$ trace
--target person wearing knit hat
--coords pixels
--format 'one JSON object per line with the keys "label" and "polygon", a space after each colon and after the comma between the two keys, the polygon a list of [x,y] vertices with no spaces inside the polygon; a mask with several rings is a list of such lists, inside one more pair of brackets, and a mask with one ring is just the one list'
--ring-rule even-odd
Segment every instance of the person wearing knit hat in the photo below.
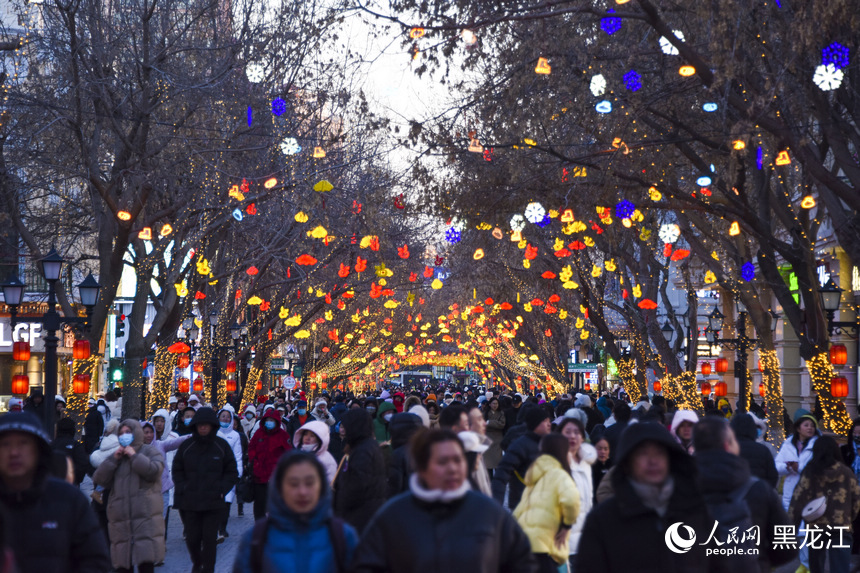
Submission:
{"label": "person wearing knit hat", "polygon": [[9,399],[7,406],[9,412],[19,412],[23,411],[23,401],[18,398],[13,397]]}
{"label": "person wearing knit hat", "polygon": [[425,400],[425,404],[431,402],[437,402],[437,397],[435,393],[429,393],[426,398]]}
{"label": "person wearing knit hat", "polygon": [[311,412],[313,419],[324,423],[329,427],[334,426],[337,422],[332,414],[328,409],[328,402],[323,398],[318,398],[314,404],[314,408]]}
{"label": "person wearing knit hat", "polygon": [[508,448],[494,472],[492,482],[492,490],[493,496],[500,504],[504,502],[505,492],[509,485],[508,500],[508,507],[515,508],[522,496],[524,489],[523,479],[530,465],[539,456],[539,445],[540,439],[551,431],[551,426],[548,414],[544,408],[535,406],[525,412],[525,422],[527,430],[525,434],[515,439]]}

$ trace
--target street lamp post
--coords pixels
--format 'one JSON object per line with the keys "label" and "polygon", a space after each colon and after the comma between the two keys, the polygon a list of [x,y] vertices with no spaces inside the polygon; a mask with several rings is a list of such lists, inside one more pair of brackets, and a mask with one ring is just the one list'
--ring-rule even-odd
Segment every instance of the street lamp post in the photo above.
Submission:
{"label": "street lamp post", "polygon": [[835,312],[839,310],[843,290],[830,278],[824,286],[819,289],[819,294],[822,305],[827,315],[828,327],[828,331],[831,336],[835,333],[851,336],[847,330],[853,330],[855,339],[860,329],[860,325],[856,316],[854,321],[835,321]]}
{"label": "street lamp post", "polygon": [[[47,256],[40,260],[43,276],[48,284],[47,310],[40,319],[27,319],[22,322],[41,323],[46,333],[45,340],[44,387],[45,414],[44,421],[46,429],[52,437],[55,412],[55,398],[57,391],[57,351],[59,339],[56,333],[63,324],[77,325],[88,330],[93,309],[97,302],[100,286],[91,274],[78,285],[79,295],[86,310],[86,317],[63,317],[56,310],[55,284],[59,279],[64,261],[53,247]],[[13,330],[17,323],[17,310],[23,298],[24,285],[16,276],[2,286],[5,302],[10,307],[11,326]]]}

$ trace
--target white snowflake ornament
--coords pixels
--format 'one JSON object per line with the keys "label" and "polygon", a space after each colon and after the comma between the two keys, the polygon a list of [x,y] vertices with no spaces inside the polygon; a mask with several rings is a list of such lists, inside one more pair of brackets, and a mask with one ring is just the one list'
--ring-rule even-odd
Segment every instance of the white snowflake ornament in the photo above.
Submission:
{"label": "white snowflake ornament", "polygon": [[835,67],[834,63],[828,63],[830,64],[817,66],[813,77],[813,81],[818,87],[824,91],[829,91],[834,90],[840,87],[844,77],[843,71]]}
{"label": "white snowflake ornament", "polygon": [[546,212],[544,208],[541,204],[536,202],[533,202],[528,204],[524,212],[525,217],[530,223],[536,224],[540,222],[545,218]]}
{"label": "white snowflake ornament", "polygon": [[662,224],[659,230],[658,235],[661,241],[665,243],[671,244],[675,243],[678,239],[680,235],[680,227],[676,224]]}
{"label": "white snowflake ornament", "polygon": [[602,74],[598,74],[592,77],[590,84],[590,89],[594,96],[597,97],[603,95],[605,92],[607,84],[605,79]]}

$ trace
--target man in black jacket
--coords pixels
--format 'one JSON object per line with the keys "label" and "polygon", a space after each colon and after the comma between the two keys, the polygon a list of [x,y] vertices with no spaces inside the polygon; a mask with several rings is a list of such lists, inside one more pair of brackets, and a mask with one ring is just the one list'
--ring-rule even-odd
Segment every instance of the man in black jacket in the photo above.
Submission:
{"label": "man in black jacket", "polygon": [[6,534],[5,545],[14,550],[17,568],[20,573],[103,573],[111,568],[106,542],[96,517],[83,494],[72,485],[48,475],[53,455],[41,421],[29,413],[10,413],[0,417],[0,502],[5,510],[3,518]]}
{"label": "man in black jacket", "polygon": [[382,451],[374,437],[371,416],[366,410],[354,409],[345,412],[341,423],[345,433],[344,441],[345,445],[344,452],[349,456],[347,461],[341,465],[334,482],[334,512],[361,533],[373,515],[386,500],[387,486],[386,466]]}
{"label": "man in black jacket", "polygon": [[615,423],[607,427],[603,435],[607,440],[610,446],[610,458],[615,465],[618,460],[616,453],[619,443],[620,437],[624,430],[628,427],[632,413],[630,406],[625,402],[617,402],[612,414],[615,419]]}
{"label": "man in black jacket", "polygon": [[224,498],[238,481],[237,464],[231,448],[227,441],[216,435],[219,425],[218,417],[212,408],[202,407],[195,414],[191,422],[192,438],[185,441],[178,450],[173,463],[172,474],[175,485],[175,497],[174,506],[179,510],[185,529],[187,546],[193,565],[193,573],[214,573],[218,529],[224,506]]}
{"label": "man in black jacket", "polygon": [[409,477],[411,470],[409,459],[409,442],[412,437],[422,426],[422,421],[417,415],[409,413],[400,413],[392,416],[389,426],[391,437],[391,452],[388,462],[388,498],[392,497],[407,490]]}
{"label": "man in black jacket", "polygon": [[105,424],[103,415],[98,409],[98,403],[88,409],[84,425],[84,448],[87,454],[92,454],[98,447],[103,434],[104,434]]}
{"label": "man in black jacket", "polygon": [[515,440],[507,450],[493,474],[492,487],[493,498],[501,504],[504,504],[505,490],[509,484],[508,506],[511,510],[515,509],[521,498],[524,490],[524,478],[529,467],[539,454],[539,445],[540,439],[551,431],[551,423],[547,413],[543,408],[535,407],[528,410],[525,415],[527,432]]}
{"label": "man in black jacket", "polygon": [[758,433],[758,427],[750,413],[736,413],[732,418],[730,423],[740,448],[740,457],[746,460],[753,475],[765,481],[775,488],[779,479],[775,464],[774,458],[767,446],[757,441]]}
{"label": "man in black jacket", "polygon": [[70,418],[63,418],[57,421],[57,436],[51,445],[53,450],[71,459],[74,471],[74,484],[79,487],[83,480],[86,474],[91,473],[93,469],[89,461],[89,456],[80,442],[75,439],[76,428],[74,420]]}

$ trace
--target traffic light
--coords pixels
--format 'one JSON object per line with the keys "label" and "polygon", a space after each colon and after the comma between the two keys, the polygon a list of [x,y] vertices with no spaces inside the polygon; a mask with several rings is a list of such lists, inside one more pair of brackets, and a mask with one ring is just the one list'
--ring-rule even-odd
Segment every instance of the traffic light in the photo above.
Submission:
{"label": "traffic light", "polygon": [[118,339],[125,337],[125,329],[126,323],[125,325],[126,316],[125,314],[121,314],[117,316],[116,328],[115,333],[115,338]]}
{"label": "traffic light", "polygon": [[116,386],[122,386],[124,379],[124,359],[120,357],[118,358],[110,358],[109,371],[109,380],[111,385]]}

